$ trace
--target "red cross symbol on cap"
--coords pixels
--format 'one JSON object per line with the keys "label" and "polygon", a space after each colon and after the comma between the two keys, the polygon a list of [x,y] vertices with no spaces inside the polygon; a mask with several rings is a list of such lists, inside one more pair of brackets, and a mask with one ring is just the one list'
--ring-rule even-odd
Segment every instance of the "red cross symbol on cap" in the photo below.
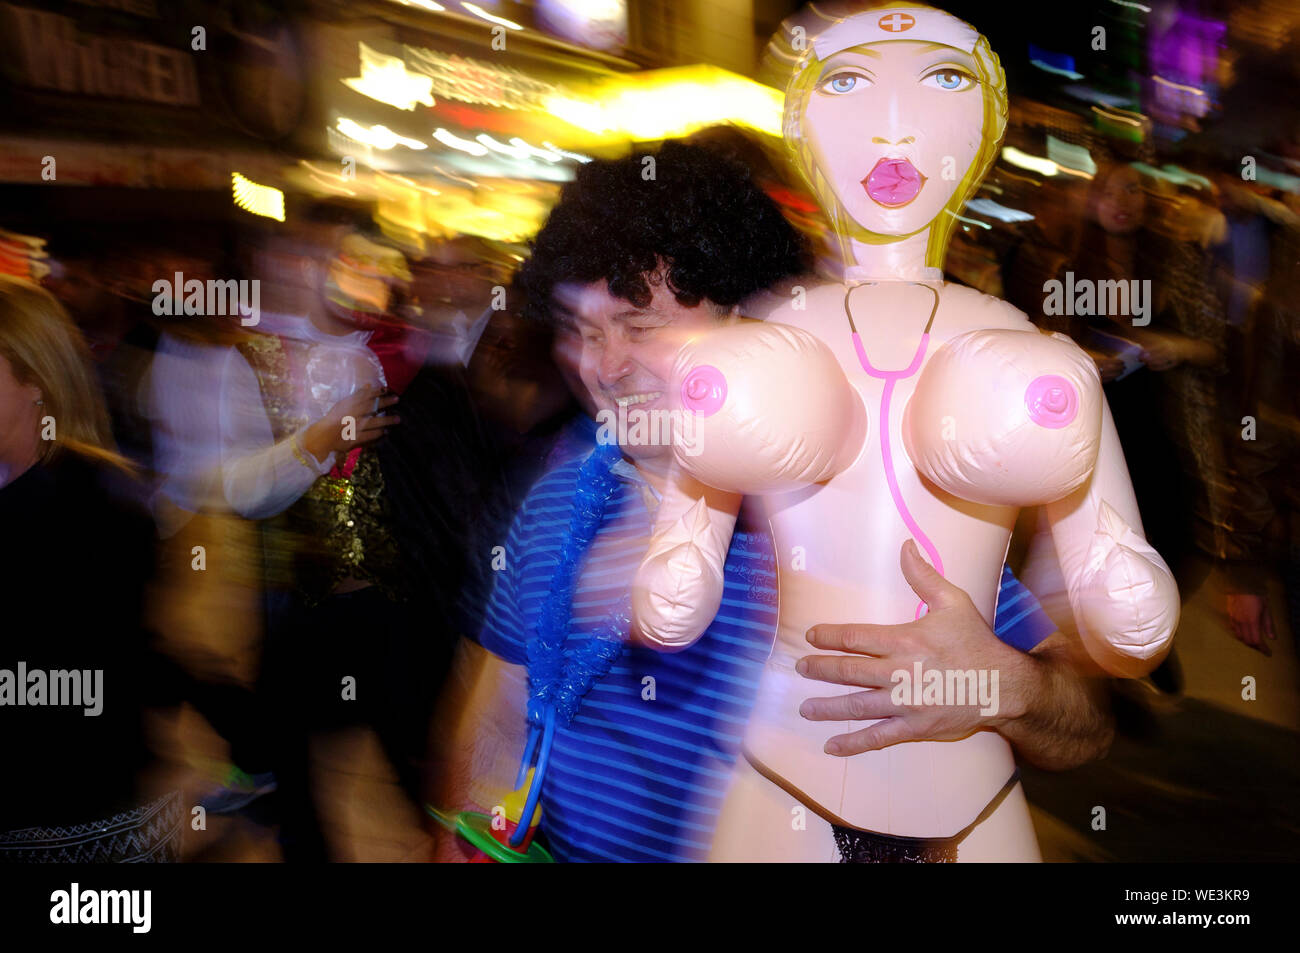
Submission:
{"label": "red cross symbol on cap", "polygon": [[879,27],[884,30],[890,32],[903,32],[910,29],[915,23],[915,19],[911,15],[903,13],[895,13],[881,18],[878,22]]}

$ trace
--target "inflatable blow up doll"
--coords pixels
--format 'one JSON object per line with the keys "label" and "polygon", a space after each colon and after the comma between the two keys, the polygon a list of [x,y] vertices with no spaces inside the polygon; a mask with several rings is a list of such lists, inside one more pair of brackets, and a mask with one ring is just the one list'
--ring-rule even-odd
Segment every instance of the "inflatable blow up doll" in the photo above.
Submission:
{"label": "inflatable blow up doll", "polygon": [[[670,391],[695,418],[691,443],[676,446],[673,475],[632,597],[637,637],[668,651],[692,644],[719,608],[723,560],[741,496],[755,496],[769,519],[779,557],[780,624],[715,842],[715,859],[833,860],[832,828],[872,832],[891,844],[944,847],[935,858],[952,859],[964,833],[986,819],[1002,860],[1039,858],[1024,798],[1005,797],[1017,774],[1011,746],[996,732],[982,729],[959,741],[902,743],[844,758],[822,748],[836,723],[805,720],[798,712],[804,699],[860,690],[800,678],[794,664],[810,650],[805,634],[816,623],[905,623],[927,611],[899,570],[900,547],[910,538],[940,574],[967,593],[988,623],[993,619],[999,579],[1019,507],[1043,506],[1088,655],[1112,675],[1137,677],[1155,667],[1168,651],[1180,608],[1176,585],[1162,558],[1146,543],[1130,480],[1093,362],[1067,338],[1041,334],[1011,305],[943,280],[940,266],[957,215],[995,159],[1008,116],[1003,72],[986,39],[965,23],[939,10],[905,3],[838,13],[819,4],[787,22],[774,44],[790,69],[784,108],[785,143],[834,227],[845,265],[841,280],[817,286],[766,317],[693,339],[678,352]],[[791,808],[807,807],[807,830],[791,822]],[[962,848],[962,861],[991,857]]]}

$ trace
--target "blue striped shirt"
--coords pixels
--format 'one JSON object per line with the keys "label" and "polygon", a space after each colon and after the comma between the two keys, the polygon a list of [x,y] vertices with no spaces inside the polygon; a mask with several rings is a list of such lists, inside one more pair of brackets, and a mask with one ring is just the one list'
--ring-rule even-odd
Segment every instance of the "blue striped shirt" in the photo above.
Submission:
{"label": "blue striped shirt", "polygon": [[[570,726],[558,728],[542,794],[543,827],[556,858],[563,861],[672,861],[700,859],[707,853],[762,670],[775,636],[777,617],[775,558],[769,534],[737,530],[725,563],[725,590],[719,613],[699,641],[683,652],[664,653],[628,644],[608,675],[593,687]],[[505,568],[498,572],[479,640],[482,646],[511,664],[526,665],[526,645],[549,590],[561,542],[568,529],[579,467],[584,453],[542,476],[523,504],[507,539]],[[644,554],[653,523],[649,488],[631,467],[619,467],[620,484],[580,572],[572,612],[570,639],[588,638],[627,589]],[[1035,600],[1005,568],[995,625],[1001,639],[1019,648],[1029,649],[1055,630]]]}

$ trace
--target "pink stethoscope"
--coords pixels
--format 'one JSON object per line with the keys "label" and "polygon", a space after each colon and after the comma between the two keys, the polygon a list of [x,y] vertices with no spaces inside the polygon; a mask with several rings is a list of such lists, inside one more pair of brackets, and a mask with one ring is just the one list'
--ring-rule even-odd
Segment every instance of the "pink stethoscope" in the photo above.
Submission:
{"label": "pink stethoscope", "polygon": [[[894,468],[890,428],[890,409],[893,392],[897,383],[915,375],[923,362],[930,338],[930,333],[939,304],[939,291],[928,285],[912,282],[931,291],[934,296],[934,305],[913,358],[908,366],[901,370],[881,370],[871,364],[853,321],[849,304],[850,296],[857,285],[847,289],[844,301],[845,312],[849,322],[854,346],[863,369],[870,376],[885,381],[880,401],[879,415],[883,464],[888,487],[897,510],[908,530],[930,558],[933,565],[941,576],[945,575],[942,560],[935,545],[921,529],[903,499]],[[923,601],[919,601],[914,618],[918,620],[928,608]],[[866,282],[871,286],[877,282]]]}

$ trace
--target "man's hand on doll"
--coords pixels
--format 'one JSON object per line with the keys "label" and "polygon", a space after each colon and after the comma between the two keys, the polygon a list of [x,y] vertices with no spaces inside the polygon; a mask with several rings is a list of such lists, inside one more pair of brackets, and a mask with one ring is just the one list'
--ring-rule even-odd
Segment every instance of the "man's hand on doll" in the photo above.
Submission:
{"label": "man's hand on doll", "polygon": [[[799,714],[812,721],[876,721],[868,727],[829,739],[824,750],[829,754],[847,756],[908,741],[961,739],[980,729],[996,729],[1023,714],[1023,697],[1033,679],[1029,657],[999,641],[965,592],[948,582],[926,561],[911,539],[903,545],[900,562],[906,580],[930,609],[920,620],[892,625],[864,624],[816,625],[806,635],[813,647],[852,654],[805,656],[796,667],[807,678],[835,684],[857,686],[869,690],[833,697],[811,697],[802,704]],[[962,705],[915,705],[923,686],[911,686],[917,661],[924,673],[937,669],[947,682],[948,671],[983,673],[991,690],[994,671],[998,676],[998,690],[982,713],[977,697]],[[895,688],[905,685],[909,688],[895,704]],[[899,671],[907,673],[907,683],[893,677]]]}

